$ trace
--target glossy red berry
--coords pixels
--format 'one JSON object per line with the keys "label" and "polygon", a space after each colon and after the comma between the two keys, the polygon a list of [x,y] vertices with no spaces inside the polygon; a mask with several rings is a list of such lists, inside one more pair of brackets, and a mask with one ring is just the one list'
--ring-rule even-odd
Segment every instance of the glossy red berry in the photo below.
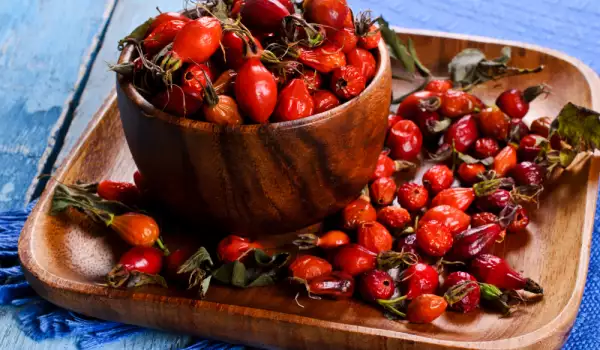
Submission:
{"label": "glossy red berry", "polygon": [[510,174],[514,179],[517,185],[523,185],[521,186],[532,185],[541,185],[544,181],[544,172],[543,168],[539,165],[535,163],[531,162],[523,162],[516,165],[512,170]]}
{"label": "glossy red berry", "polygon": [[498,177],[503,177],[507,175],[517,164],[517,153],[515,149],[510,145],[506,145],[494,158],[493,169]]}
{"label": "glossy red berry", "polygon": [[436,194],[443,190],[450,188],[454,180],[453,172],[445,165],[435,165],[424,173],[422,180],[423,184],[428,190],[432,194]]}
{"label": "glossy red berry", "polygon": [[338,98],[331,92],[327,90],[319,90],[314,92],[312,96],[314,107],[314,113],[316,114],[324,112],[336,107],[339,106],[340,102]]}
{"label": "glossy red berry", "polygon": [[439,284],[439,275],[435,268],[425,263],[418,263],[411,266],[401,273],[401,284],[402,290],[408,300],[413,299],[423,294],[431,294],[436,292]]}
{"label": "glossy red berry", "polygon": [[334,299],[344,299],[349,298],[354,294],[355,282],[353,277],[346,273],[339,271],[335,271],[330,274],[318,277],[309,282],[307,286],[307,290],[311,295],[324,296],[330,297]]}
{"label": "glossy red berry", "polygon": [[413,183],[405,183],[400,186],[398,190],[398,201],[402,207],[406,208],[409,211],[414,212],[418,211],[426,206],[428,201],[429,194],[427,190],[424,186]]}
{"label": "glossy red berry", "polygon": [[424,223],[420,223],[416,233],[417,237],[417,243],[420,249],[428,255],[436,257],[444,256],[452,247],[453,239],[449,229],[442,223],[435,221],[428,221]]}
{"label": "glossy red berry", "polygon": [[387,229],[381,224],[375,221],[360,224],[357,229],[357,243],[362,246],[373,252],[378,253],[385,251],[391,250],[393,245],[393,238]]}
{"label": "glossy red berry", "polygon": [[500,109],[491,107],[485,109],[481,111],[477,114],[478,123],[480,131],[486,136],[492,138],[499,140],[506,140],[508,137],[510,129],[510,120]]}
{"label": "glossy red berry", "polygon": [[410,161],[416,159],[420,153],[423,141],[422,134],[420,130],[416,124],[409,120],[400,120],[390,130],[387,137],[386,144],[390,149],[392,158]]}
{"label": "glossy red berry", "polygon": [[411,221],[411,217],[409,212],[404,208],[396,206],[387,206],[380,209],[377,214],[377,221],[385,226],[390,230],[397,230],[405,228]]}
{"label": "glossy red berry", "polygon": [[503,92],[496,100],[496,104],[501,110],[512,118],[516,118],[521,119],[529,112],[529,103],[540,95],[548,93],[548,88],[544,85],[538,85],[536,86],[530,87],[522,91],[515,89],[511,89]]}
{"label": "glossy red berry", "polygon": [[447,301],[442,297],[432,294],[424,294],[412,300],[408,306],[406,314],[407,320],[412,323],[430,323],[442,315],[445,311],[448,305]]}
{"label": "glossy red berry", "polygon": [[370,194],[372,202],[382,206],[391,204],[395,198],[396,194],[397,186],[393,178],[389,177],[381,177],[378,178],[370,184]]}
{"label": "glossy red berry", "polygon": [[502,189],[498,189],[493,193],[489,195],[477,198],[476,204],[477,208],[482,211],[487,212],[495,213],[496,214],[503,210],[511,201],[511,196],[509,191]]}
{"label": "glossy red berry", "polygon": [[439,103],[439,94],[434,92],[426,91],[420,91],[412,94],[405,98],[400,104],[397,110],[396,114],[403,117],[405,119],[411,120],[415,120],[416,116],[422,109],[422,102],[428,100],[437,98]]}
{"label": "glossy red berry", "polygon": [[486,169],[484,165],[479,163],[472,164],[462,163],[459,167],[457,172],[460,179],[462,183],[469,185],[476,183],[481,181],[480,175],[484,173]]}
{"label": "glossy red berry", "polygon": [[344,66],[339,68],[334,69],[331,76],[331,89],[341,100],[348,100],[357,96],[365,89],[366,83],[366,79],[361,72],[360,69],[354,66]]}
{"label": "glossy red berry", "polygon": [[358,244],[350,244],[340,247],[333,259],[333,263],[336,268],[352,276],[356,276],[362,273],[375,269],[376,265],[377,254]]}
{"label": "glossy red berry", "polygon": [[246,255],[250,251],[254,249],[259,249],[263,247],[260,244],[255,242],[251,242],[248,238],[242,237],[235,235],[230,235],[220,241],[217,247],[217,254],[223,263],[229,263],[240,259]]}
{"label": "glossy red berry", "polygon": [[126,271],[136,271],[151,275],[159,274],[162,268],[164,254],[159,248],[136,246],[127,251],[119,260],[119,264],[123,266]]}
{"label": "glossy red berry", "polygon": [[388,116],[388,130],[392,128],[398,121],[403,120],[403,117],[399,115],[391,113]]}
{"label": "glossy red berry", "polygon": [[361,275],[359,282],[359,292],[364,300],[370,302],[375,302],[380,299],[389,300],[395,292],[395,284],[393,279],[387,272],[378,270],[372,270]]}
{"label": "glossy red berry", "polygon": [[518,156],[519,160],[524,161],[528,161],[533,162],[537,157],[541,151],[542,147],[541,146],[544,141],[548,140],[540,135],[530,134],[521,139],[518,150]]}
{"label": "glossy red berry", "polygon": [[477,213],[472,216],[472,222],[471,220],[472,227],[477,227],[485,225],[492,223],[498,223],[499,218],[498,217],[498,216],[492,213],[488,212],[480,212],[482,213]]}
{"label": "glossy red berry", "polygon": [[498,142],[492,138],[480,138],[475,142],[474,149],[474,153],[477,158],[482,159],[489,157],[494,157],[499,153],[500,149]]}
{"label": "glossy red berry", "polygon": [[375,209],[371,204],[369,200],[361,197],[347,205],[342,212],[342,219],[344,228],[351,230],[355,229],[360,224],[364,222],[375,221],[377,218],[377,213]]}
{"label": "glossy red berry", "polygon": [[370,80],[375,76],[377,64],[375,59],[373,55],[367,50],[359,48],[355,48],[346,53],[347,63],[358,68],[368,82]]}
{"label": "glossy red berry", "polygon": [[463,231],[468,228],[471,222],[471,217],[462,211],[448,205],[439,205],[441,206],[436,206],[428,210],[419,221],[419,225],[432,221],[438,222],[446,226],[453,236]]}
{"label": "glossy red berry", "polygon": [[315,256],[307,255],[300,255],[290,264],[289,268],[291,276],[297,278],[305,280],[310,281],[318,277],[329,275],[332,271],[332,267],[330,263],[323,259]]}
{"label": "glossy red berry", "polygon": [[466,92],[454,90],[447,90],[442,96],[442,102],[440,107],[439,112],[443,115],[450,118],[457,118],[474,112],[475,108],[473,101]]}
{"label": "glossy red berry", "polygon": [[457,152],[466,153],[479,137],[478,127],[476,121],[472,115],[468,115],[463,117],[450,126],[444,136],[444,143],[452,146],[453,144]]}
{"label": "glossy red berry", "polygon": [[454,188],[450,188],[442,191],[435,196],[431,202],[431,206],[433,207],[441,205],[448,205],[462,211],[466,211],[474,200],[475,196],[474,190],[471,188],[463,188],[458,187]]}
{"label": "glossy red berry", "polygon": [[436,80],[432,80],[425,86],[424,90],[427,91],[439,93],[444,93],[449,90],[453,88],[453,83],[451,80],[447,80],[435,79]]}

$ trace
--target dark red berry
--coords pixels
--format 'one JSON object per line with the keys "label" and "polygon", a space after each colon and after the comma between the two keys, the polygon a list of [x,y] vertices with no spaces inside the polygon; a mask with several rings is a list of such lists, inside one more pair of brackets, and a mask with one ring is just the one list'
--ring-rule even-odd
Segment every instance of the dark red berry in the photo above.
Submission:
{"label": "dark red berry", "polygon": [[508,233],[517,233],[524,230],[527,226],[529,223],[529,217],[527,211],[524,207],[520,206],[519,207],[516,213],[514,218],[507,228]]}
{"label": "dark red berry", "polygon": [[506,190],[502,189],[498,189],[493,193],[489,195],[477,198],[476,205],[479,210],[484,211],[495,213],[499,213],[501,211],[510,203],[511,199],[510,192]]}
{"label": "dark red berry", "polygon": [[463,117],[449,127],[444,136],[444,143],[454,146],[458,152],[466,153],[479,137],[479,134],[477,124],[473,116],[468,115]]}
{"label": "dark red berry", "polygon": [[422,224],[420,223],[416,234],[418,246],[422,251],[431,256],[438,257],[442,257],[452,248],[453,238],[448,228],[440,222],[434,221],[428,221]]}
{"label": "dark red berry", "polygon": [[518,164],[512,169],[511,174],[515,181],[517,185],[541,185],[544,180],[544,172],[543,168],[539,165],[535,163],[526,161]]}
{"label": "dark red berry", "polygon": [[427,170],[423,176],[422,181],[424,186],[427,188],[430,193],[435,194],[445,189],[450,188],[454,180],[453,174],[452,170],[445,165],[435,165]]}
{"label": "dark red berry", "polygon": [[538,85],[536,86],[530,87],[522,91],[515,89],[511,89],[503,92],[496,100],[496,104],[501,110],[512,118],[523,118],[529,110],[529,103],[542,94],[548,93],[547,87],[544,85]]}
{"label": "dark red berry", "polygon": [[548,139],[546,139],[540,135],[530,134],[521,139],[518,150],[518,158],[522,161],[534,161],[537,157],[542,149],[541,144]]}
{"label": "dark red berry", "polygon": [[418,250],[417,239],[416,234],[411,234],[398,239],[398,240],[395,247],[395,251],[399,252],[403,252],[412,253],[418,256],[419,256]]}
{"label": "dark red berry", "polygon": [[481,131],[485,136],[493,138],[499,140],[504,140],[508,137],[510,129],[510,120],[502,111],[497,108],[490,107],[483,110],[477,115],[478,117],[479,127]]}
{"label": "dark red berry", "polygon": [[485,225],[492,223],[498,223],[498,216],[492,213],[488,212],[480,212],[482,213],[477,213],[472,216],[472,218],[471,223],[472,227],[477,227]]}
{"label": "dark red berry", "polygon": [[421,150],[423,140],[421,131],[415,123],[409,120],[400,120],[390,130],[386,140],[386,144],[390,149],[392,158],[411,161],[417,158]]}
{"label": "dark red berry", "polygon": [[480,138],[475,142],[474,151],[476,158],[483,159],[489,157],[494,157],[499,153],[500,149],[498,142],[492,138]]}
{"label": "dark red berry", "polygon": [[447,276],[442,287],[442,292],[445,293],[451,288],[463,283],[468,288],[472,290],[464,296],[460,301],[450,305],[451,310],[467,313],[478,308],[480,300],[480,288],[475,277],[465,272],[460,271],[451,273]]}

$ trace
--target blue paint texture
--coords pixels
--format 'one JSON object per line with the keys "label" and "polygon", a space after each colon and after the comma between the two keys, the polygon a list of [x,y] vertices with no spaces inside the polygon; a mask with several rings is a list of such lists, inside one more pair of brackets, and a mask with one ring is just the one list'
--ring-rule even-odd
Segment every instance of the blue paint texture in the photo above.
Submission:
{"label": "blue paint texture", "polygon": [[104,0],[87,1],[75,0],[21,1],[0,1],[0,70],[2,78],[0,84],[0,165],[0,210],[23,205],[26,191],[33,178],[38,175],[39,162],[47,148],[53,141],[51,136],[79,77],[81,64],[85,59],[93,38],[103,28],[106,4]]}

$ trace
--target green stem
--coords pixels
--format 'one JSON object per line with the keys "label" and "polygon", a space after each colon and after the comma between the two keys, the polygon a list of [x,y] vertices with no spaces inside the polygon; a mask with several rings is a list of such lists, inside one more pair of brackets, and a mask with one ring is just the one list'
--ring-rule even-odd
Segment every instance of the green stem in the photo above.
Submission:
{"label": "green stem", "polygon": [[159,237],[156,241],[156,243],[158,246],[163,252],[165,256],[169,256],[170,255],[170,251],[169,250],[164,244],[160,238]]}

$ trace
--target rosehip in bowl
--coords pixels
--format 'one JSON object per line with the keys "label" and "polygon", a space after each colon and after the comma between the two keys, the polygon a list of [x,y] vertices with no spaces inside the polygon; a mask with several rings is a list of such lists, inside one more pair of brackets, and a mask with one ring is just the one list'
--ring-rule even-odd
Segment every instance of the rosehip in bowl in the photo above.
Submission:
{"label": "rosehip in bowl", "polygon": [[515,149],[510,145],[506,145],[494,158],[493,169],[498,177],[503,177],[507,175],[517,164],[517,153]]}
{"label": "rosehip in bowl", "polygon": [[408,300],[414,299],[420,295],[433,293],[437,290],[439,283],[439,275],[435,268],[425,263],[418,263],[411,266],[401,273],[401,287],[403,292]]}
{"label": "rosehip in bowl", "polygon": [[372,206],[368,197],[366,198],[361,197],[355,200],[349,204],[343,209],[342,214],[342,219],[344,228],[351,230],[355,229],[359,224],[364,222],[375,221],[377,218],[377,213],[374,207]]}
{"label": "rosehip in bowl", "polygon": [[432,294],[424,294],[412,300],[408,306],[406,316],[408,321],[412,323],[430,323],[442,315],[445,311],[448,305],[447,301],[442,297]]}
{"label": "rosehip in bowl", "polygon": [[392,203],[396,196],[397,186],[393,178],[389,177],[382,177],[378,178],[370,184],[370,192],[371,200],[375,203],[379,205],[388,205]]}
{"label": "rosehip in bowl", "polygon": [[324,112],[329,110],[335,107],[339,106],[340,102],[338,98],[331,92],[327,90],[319,90],[314,92],[312,96],[314,107],[314,113],[316,114]]}
{"label": "rosehip in bowl", "polygon": [[498,213],[504,209],[511,201],[511,196],[509,191],[502,189],[498,189],[493,193],[489,195],[477,198],[476,204],[477,208],[482,211],[494,213]]}
{"label": "rosehip in bowl", "polygon": [[530,220],[527,211],[524,207],[520,206],[519,207],[516,212],[513,220],[509,225],[506,230],[510,233],[517,233],[524,230],[528,225]]}
{"label": "rosehip in bowl", "polygon": [[541,143],[548,140],[541,136],[540,135],[530,134],[521,139],[518,150],[518,158],[522,161],[529,161],[533,162],[537,157],[541,151]]}
{"label": "rosehip in bowl", "polygon": [[331,90],[340,98],[344,100],[349,100],[357,96],[365,89],[366,83],[366,79],[358,68],[354,66],[344,66],[339,68],[334,69],[331,76]]}
{"label": "rosehip in bowl", "polygon": [[485,225],[492,223],[498,223],[498,219],[499,220],[498,216],[492,213],[488,212],[480,212],[482,213],[477,213],[472,216],[472,220],[471,221],[472,227],[477,227]]}
{"label": "rosehip in bowl", "polygon": [[358,244],[349,244],[339,248],[339,249],[334,256],[333,261],[333,265],[338,269],[352,276],[356,276],[362,273],[375,269],[376,267],[377,254]]}

